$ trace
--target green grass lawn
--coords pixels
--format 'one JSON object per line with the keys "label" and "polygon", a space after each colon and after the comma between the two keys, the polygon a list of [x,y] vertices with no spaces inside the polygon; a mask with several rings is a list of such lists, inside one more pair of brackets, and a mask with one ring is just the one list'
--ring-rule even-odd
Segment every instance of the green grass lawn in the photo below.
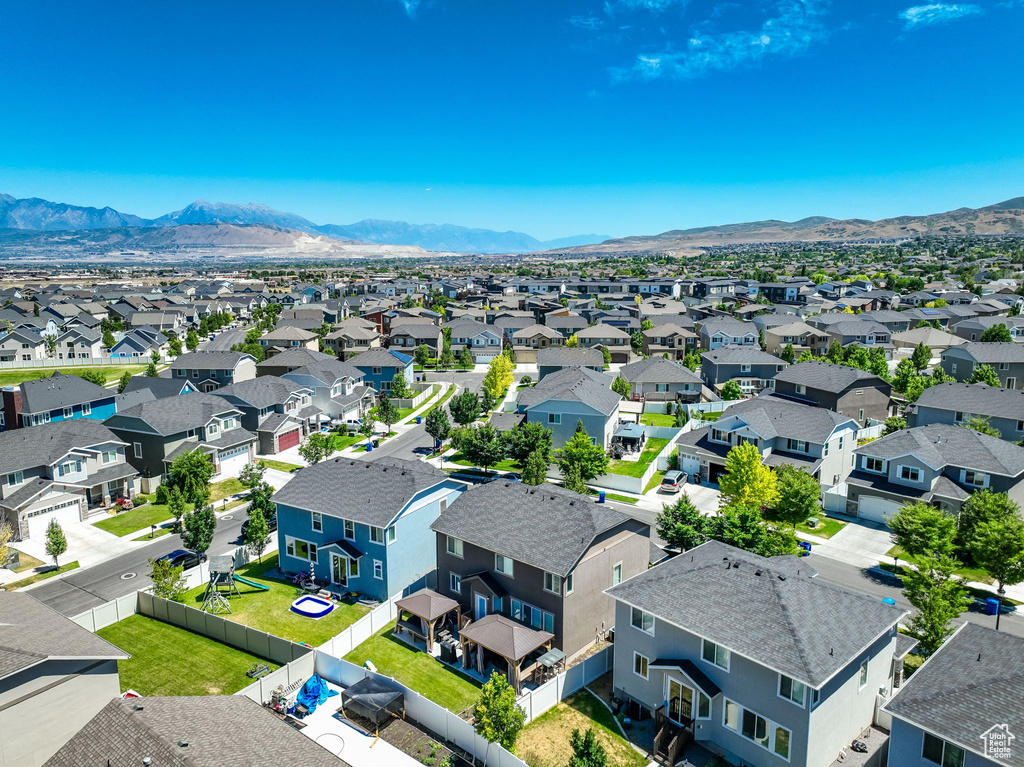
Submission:
{"label": "green grass lawn", "polygon": [[372,661],[379,673],[392,677],[454,713],[460,713],[475,704],[479,697],[480,685],[441,663],[424,652],[415,649],[401,640],[392,637],[393,622],[345,656],[345,660],[361,666],[368,660]]}
{"label": "green grass lawn", "polygon": [[646,767],[647,759],[635,750],[621,734],[610,711],[588,690],[581,690],[560,703],[526,726],[520,735],[516,745],[517,755],[532,767],[563,767],[570,762],[573,752],[570,742],[571,731],[578,729],[582,732],[593,727],[597,739],[606,751],[609,765],[620,767]]}
{"label": "green grass lawn", "polygon": [[269,459],[259,459],[258,462],[267,468],[290,473],[294,472],[302,468],[302,465]]}
{"label": "green grass lawn", "polygon": [[[461,452],[457,452],[451,455],[445,457],[445,465],[452,463],[462,466],[471,467],[475,467],[479,465],[469,461]],[[488,467],[490,470],[509,471],[517,472],[521,470],[515,461],[506,459],[494,466]]]}
{"label": "green grass lawn", "polygon": [[846,527],[847,522],[821,514],[817,516],[818,522],[817,527],[813,528],[809,527],[805,522],[797,525],[797,530],[804,533],[828,539]]}
{"label": "green grass lawn", "polygon": [[118,514],[109,516],[95,523],[94,526],[120,537],[126,536],[153,525],[158,525],[172,518],[168,506],[163,504],[146,504]]}
{"label": "green grass lawn", "polygon": [[620,475],[636,477],[642,477],[650,464],[665,447],[670,440],[655,438],[649,438],[642,453],[639,461],[635,462],[616,460],[610,461],[608,472]]}
{"label": "green grass lawn", "polygon": [[[638,499],[606,491],[606,499],[629,504],[637,504]],[[600,491],[592,488],[588,488],[588,494],[597,497]]]}
{"label": "green grass lawn", "polygon": [[444,395],[435,403],[423,413],[423,417],[437,408],[442,407],[455,392],[455,385],[450,385]]}
{"label": "green grass lawn", "polygon": [[335,434],[331,435],[332,442],[335,450],[339,451],[349,447],[352,445],[365,440],[363,436],[357,433],[351,433],[347,435]]}
{"label": "green grass lawn", "polygon": [[11,570],[14,572],[23,572],[34,569],[37,567],[46,566],[43,561],[25,553],[19,551],[19,565]]}
{"label": "green grass lawn", "polygon": [[220,482],[214,483],[209,486],[210,492],[210,502],[216,502],[228,497],[247,490],[247,488],[236,478],[230,478]]}
{"label": "green grass lawn", "polygon": [[706,422],[717,421],[721,416],[724,411],[718,411],[714,412],[709,412],[701,413],[700,416],[701,416],[699,420]]}
{"label": "green grass lawn", "polygon": [[667,473],[666,471],[656,471],[643,491],[644,495],[659,486]]}
{"label": "green grass lawn", "polygon": [[50,578],[59,574],[80,568],[78,561],[74,561],[53,569],[32,575],[28,577],[6,584],[3,588],[9,591],[17,589]]}
{"label": "green grass lawn", "polygon": [[[278,557],[276,553],[266,557],[262,563],[254,562],[238,570],[238,574],[271,587],[269,591],[264,591],[239,583],[238,588],[241,595],[228,598],[232,612],[221,616],[294,642],[303,642],[315,646],[322,644],[346,628],[368,612],[368,608],[361,605],[339,605],[328,615],[317,621],[299,615],[290,611],[290,605],[299,595],[297,588],[289,582],[266,577],[266,572],[277,567]],[[186,593],[185,604],[201,608],[205,585]]]}
{"label": "green grass lawn", "polygon": [[641,415],[641,423],[645,425],[668,427],[676,427],[676,420],[674,415],[655,413],[645,413]]}
{"label": "green grass lawn", "polygon": [[48,377],[58,370],[65,374],[99,371],[105,375],[107,384],[120,379],[124,372],[130,371],[133,375],[145,371],[146,365],[128,365],[76,366],[68,366],[38,369],[32,368],[0,371],[0,386],[16,385],[22,382]]}
{"label": "green grass lawn", "polygon": [[[956,574],[969,580],[993,585],[994,581],[987,572],[980,568],[971,566],[966,564],[962,564],[956,571]],[[916,565],[920,564],[919,558],[908,556],[898,545],[894,545],[887,553],[890,558],[894,558],[898,557],[901,562],[909,562]]]}
{"label": "green grass lawn", "polygon": [[134,615],[97,632],[100,636],[131,655],[130,659],[117,662],[122,690],[132,689],[146,696],[230,695],[249,685],[252,681],[245,672],[257,663],[264,663],[273,671],[278,665],[225,644],[143,615]]}

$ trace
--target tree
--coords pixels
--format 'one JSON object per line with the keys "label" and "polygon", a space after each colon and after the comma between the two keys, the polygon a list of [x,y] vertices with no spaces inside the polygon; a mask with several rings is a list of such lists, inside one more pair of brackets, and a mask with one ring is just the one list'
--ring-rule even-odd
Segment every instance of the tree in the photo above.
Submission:
{"label": "tree", "polygon": [[980,342],[1014,342],[1010,332],[1006,324],[1000,323],[989,327],[984,330],[980,338]]}
{"label": "tree", "polygon": [[549,456],[545,455],[544,451],[539,449],[530,453],[525,463],[523,470],[522,480],[524,484],[534,486],[543,484],[546,480],[547,473],[549,466]]}
{"label": "tree", "polygon": [[780,354],[780,358],[784,361],[791,364],[795,361],[795,351],[792,343],[787,343]]}
{"label": "tree", "polygon": [[468,390],[464,390],[463,392],[457,395],[453,396],[449,402],[449,410],[452,416],[452,420],[459,425],[468,425],[477,419],[480,414],[480,400],[477,394]]}
{"label": "tree", "polygon": [[605,366],[611,365],[612,360],[612,356],[610,350],[605,346],[603,345],[598,347],[602,354],[603,358],[603,362]]}
{"label": "tree", "polygon": [[438,364],[443,368],[451,368],[454,364],[454,356],[449,346],[446,346],[443,350]]}
{"label": "tree", "polygon": [[208,502],[208,497],[202,497],[196,504],[196,508],[191,512],[184,514],[180,536],[185,547],[199,554],[205,553],[212,543],[217,524],[217,520],[212,507]]}
{"label": "tree", "polygon": [[878,347],[874,347],[869,354],[869,361],[868,370],[873,374],[881,378],[886,381],[889,381],[890,375],[888,360],[886,359],[884,350]]}
{"label": "tree", "polygon": [[722,399],[728,401],[737,400],[742,397],[742,389],[736,381],[730,380],[725,383],[722,388]]}
{"label": "tree", "polygon": [[902,505],[898,512],[889,519],[893,540],[906,554],[914,558],[927,556],[952,555],[956,533],[956,518],[940,509],[920,501],[916,501]]}
{"label": "tree", "polygon": [[186,335],[186,346],[189,351],[194,351],[198,346],[200,342],[199,336],[195,329],[189,329]]}
{"label": "tree", "polygon": [[968,595],[961,579],[955,577],[954,572],[959,563],[949,555],[927,557],[915,568],[904,571],[904,594],[917,611],[911,618],[908,625],[911,632],[918,638],[920,651],[929,656],[939,649],[945,640],[953,631],[952,621],[966,609],[969,603]]}
{"label": "tree", "polygon": [[594,729],[588,727],[584,734],[577,729],[573,730],[570,737],[570,744],[573,750],[573,754],[568,763],[568,767],[607,767],[608,762],[607,753],[596,737]]}
{"label": "tree", "polygon": [[154,378],[159,377],[159,373],[156,366],[156,362],[150,361],[147,366],[144,375],[146,377]]}
{"label": "tree", "polygon": [[245,487],[250,490],[263,481],[266,470],[266,466],[258,462],[253,462],[244,466],[239,473],[238,478],[239,482]]}
{"label": "tree", "polygon": [[972,560],[981,567],[997,582],[1000,596],[1005,592],[1005,586],[1017,584],[1024,580],[1024,521],[1015,516],[983,522],[975,526],[971,537],[967,542],[967,550]]}
{"label": "tree", "polygon": [[13,550],[10,544],[14,537],[14,531],[12,525],[6,521],[0,522],[0,568],[5,568],[11,561],[13,557]]}
{"label": "tree", "polygon": [[778,503],[779,495],[777,479],[772,470],[764,465],[757,447],[750,443],[745,443],[731,448],[726,457],[725,472],[719,479],[722,503],[728,505],[773,507]]}
{"label": "tree", "polygon": [[720,509],[717,516],[708,519],[708,528],[710,537],[725,543],[765,557],[796,553],[797,539],[792,529],[783,529],[765,521],[760,509],[756,506],[741,504],[728,504]]}
{"label": "tree", "polygon": [[614,379],[611,387],[612,391],[616,392],[625,399],[629,398],[631,392],[632,386],[629,382],[620,375]]}
{"label": "tree", "polygon": [[187,502],[197,503],[198,499],[207,495],[209,482],[214,472],[213,464],[209,454],[199,449],[194,449],[175,458],[170,467],[169,472],[173,486],[180,488],[183,496]]}
{"label": "tree", "polygon": [[451,426],[448,416],[444,409],[439,407],[435,407],[426,414],[425,421],[425,431],[437,442],[443,442],[448,436]]}
{"label": "tree", "polygon": [[415,365],[425,366],[429,363],[430,357],[430,349],[424,344],[420,344],[416,349],[414,356]]}
{"label": "tree", "polygon": [[966,382],[969,384],[980,383],[986,384],[994,388],[998,388],[1002,385],[995,371],[990,365],[984,364],[975,367]]}
{"label": "tree", "polygon": [[105,387],[106,383],[106,376],[102,371],[96,370],[91,370],[76,374],[83,379],[98,386]]}
{"label": "tree", "polygon": [[549,462],[553,441],[553,432],[542,424],[538,422],[523,422],[512,429],[508,434],[507,455],[521,467],[525,467],[527,462],[535,453],[539,453],[546,467]]}
{"label": "tree", "polygon": [[884,424],[882,436],[886,436],[897,431],[904,430],[906,429],[908,425],[906,419],[896,416],[890,416],[882,423]]}
{"label": "tree", "polygon": [[152,593],[156,596],[175,602],[184,602],[184,597],[188,589],[187,580],[183,573],[183,565],[174,566],[167,560],[149,558],[150,571],[149,575],[153,584]]}
{"label": "tree", "polygon": [[912,379],[919,377],[913,361],[909,358],[905,358],[900,360],[895,369],[892,382],[893,389],[900,393],[906,393]]}
{"label": "tree", "polygon": [[994,492],[986,488],[976,490],[965,502],[961,508],[957,521],[957,540],[960,546],[967,548],[969,541],[973,538],[976,527],[984,523],[1020,517],[1020,510],[1017,504],[1009,498],[1006,493]]}
{"label": "tree", "polygon": [[923,371],[929,366],[932,355],[931,349],[923,343],[919,343],[915,348],[910,359],[914,367],[918,371]]}
{"label": "tree", "polygon": [[1001,438],[1001,434],[999,430],[990,424],[989,419],[982,416],[974,415],[960,426],[997,438]]}
{"label": "tree", "polygon": [[119,394],[124,392],[133,377],[131,371],[125,371],[120,377],[117,390]]}
{"label": "tree", "polygon": [[51,519],[46,530],[46,535],[45,550],[46,554],[54,559],[54,564],[59,567],[58,558],[67,551],[68,546],[66,537],[62,528],[56,519]]}
{"label": "tree", "polygon": [[404,399],[411,398],[412,394],[411,390],[402,371],[397,371],[392,379],[391,386],[391,397],[399,399]]}
{"label": "tree", "polygon": [[499,744],[511,753],[515,753],[515,745],[519,735],[525,725],[526,714],[516,701],[516,694],[514,688],[510,686],[504,674],[495,671],[482,687],[480,700],[474,705],[472,712],[475,732],[489,742]]}
{"label": "tree", "polygon": [[688,352],[685,356],[683,362],[684,366],[688,368],[692,371],[695,371],[701,367],[702,361],[700,355],[695,352]]}
{"label": "tree", "polygon": [[796,525],[806,521],[810,517],[818,515],[821,510],[821,485],[807,470],[784,464],[775,469],[779,494],[779,499],[774,508],[774,516],[780,521],[788,524],[795,529]]}
{"label": "tree", "polygon": [[506,438],[499,430],[489,424],[484,424],[471,430],[461,445],[461,452],[470,461],[486,470],[504,460],[506,455]]}
{"label": "tree", "polygon": [[179,338],[172,338],[169,342],[169,348],[168,352],[170,356],[174,357],[178,356],[182,354],[182,344]]}
{"label": "tree", "polygon": [[460,352],[459,357],[459,364],[464,367],[472,367],[474,364],[474,358],[468,346],[464,346]]}
{"label": "tree", "polygon": [[377,420],[385,424],[386,430],[386,436],[391,434],[391,426],[402,418],[398,408],[387,394],[381,393],[380,400],[377,410]]}
{"label": "tree", "polygon": [[499,401],[505,394],[514,381],[513,366],[505,355],[498,355],[490,364],[482,383],[483,390],[490,394],[495,401]]}
{"label": "tree", "polygon": [[841,342],[838,340],[833,340],[829,346],[825,357],[831,362],[835,364],[842,364],[845,360],[845,356]]}
{"label": "tree", "polygon": [[102,343],[103,347],[109,350],[116,342],[113,334],[110,330],[104,329],[102,331]]}
{"label": "tree", "polygon": [[574,333],[566,340],[564,346],[568,348],[574,348],[578,347],[579,343],[577,335]]}
{"label": "tree", "polygon": [[585,483],[608,472],[609,459],[602,446],[592,443],[581,421],[579,421],[576,430],[572,438],[566,443],[562,449],[555,451],[555,461],[568,481],[569,472],[577,472],[580,482]]}
{"label": "tree", "polygon": [[180,534],[183,520],[186,509],[186,501],[179,487],[173,485],[169,493],[167,502],[168,510],[174,521],[172,527],[172,531],[176,534]]}
{"label": "tree", "polygon": [[314,465],[327,458],[334,453],[335,449],[333,437],[319,432],[315,432],[310,434],[304,442],[299,446],[298,451],[301,457],[306,460],[308,464]]}
{"label": "tree", "polygon": [[671,547],[684,551],[695,547],[709,540],[709,521],[694,505],[687,494],[683,493],[673,504],[663,504],[663,510],[657,515],[656,526],[658,535]]}
{"label": "tree", "polygon": [[256,555],[261,563],[263,553],[269,543],[270,532],[267,520],[262,510],[250,508],[244,542],[251,555]]}

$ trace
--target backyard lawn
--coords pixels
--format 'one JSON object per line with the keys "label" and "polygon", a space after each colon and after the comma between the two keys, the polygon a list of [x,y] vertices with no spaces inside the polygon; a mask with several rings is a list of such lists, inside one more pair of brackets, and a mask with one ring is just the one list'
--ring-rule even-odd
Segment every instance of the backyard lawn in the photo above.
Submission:
{"label": "backyard lawn", "polygon": [[645,767],[649,761],[634,749],[618,730],[612,713],[589,691],[582,689],[526,726],[520,735],[516,747],[517,755],[532,767],[563,767],[570,762],[573,752],[570,743],[570,735],[575,728],[584,733],[589,727],[594,729],[596,737],[607,753],[608,764],[618,767]]}
{"label": "backyard lawn", "polygon": [[[239,569],[238,574],[270,587],[270,591],[262,591],[242,583],[237,584],[241,596],[231,596],[229,601],[232,612],[222,617],[295,642],[303,642],[317,647],[335,636],[368,612],[368,608],[361,605],[339,605],[329,614],[318,621],[290,612],[290,605],[299,595],[297,587],[289,582],[268,577],[265,573],[277,567],[278,557],[276,553],[266,557],[264,563],[254,562]],[[202,585],[187,593],[184,600],[186,604],[200,609],[206,585]]]}
{"label": "backyard lawn", "polygon": [[635,462],[616,460],[610,461],[608,473],[641,478],[650,464],[665,447],[670,440],[657,438],[648,438],[639,461]]}
{"label": "backyard lawn", "polygon": [[641,423],[645,425],[655,426],[672,427],[676,427],[676,420],[674,415],[655,413],[645,413],[641,415]]}
{"label": "backyard lawn", "polygon": [[258,459],[258,463],[262,464],[267,468],[290,473],[294,472],[303,467],[301,465],[284,462],[271,459]]}
{"label": "backyard lawn", "polygon": [[26,381],[48,377],[58,370],[66,374],[99,371],[105,375],[107,383],[111,383],[120,379],[124,372],[130,371],[133,375],[145,371],[145,365],[133,365],[73,366],[69,365],[63,367],[45,368],[41,369],[31,368],[0,371],[0,386],[16,385]]}
{"label": "backyard lawn", "polygon": [[134,615],[95,633],[131,655],[130,659],[117,662],[122,690],[132,689],[145,696],[230,695],[249,685],[252,681],[245,672],[258,663],[264,663],[273,671],[278,665],[228,645],[143,615]]}
{"label": "backyard lawn", "polygon": [[370,659],[379,673],[392,677],[438,704],[457,714],[477,703],[480,685],[446,666],[435,659],[392,636],[393,622],[345,656],[345,660],[360,666]]}

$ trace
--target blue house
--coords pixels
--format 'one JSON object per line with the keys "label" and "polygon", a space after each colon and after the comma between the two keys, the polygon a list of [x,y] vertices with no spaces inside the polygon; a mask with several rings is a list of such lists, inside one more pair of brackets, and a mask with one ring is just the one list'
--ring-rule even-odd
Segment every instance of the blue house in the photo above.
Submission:
{"label": "blue house", "polygon": [[116,392],[93,383],[75,375],[67,375],[57,371],[51,377],[23,382],[17,387],[5,387],[2,393],[3,417],[0,421],[0,429],[37,426],[42,424],[84,418],[104,420],[116,414]]}
{"label": "blue house", "polygon": [[396,373],[402,372],[407,382],[414,382],[413,357],[393,350],[376,348],[363,352],[351,360],[351,364],[363,372],[365,377],[363,383],[378,391],[386,393],[390,392],[392,380]]}
{"label": "blue house", "polygon": [[468,486],[450,479],[445,472],[421,462],[386,458],[371,462],[336,457],[306,468],[274,495],[278,518],[279,563],[282,570],[291,573],[309,571],[312,564],[317,582],[328,582],[338,589],[382,600],[416,586],[436,567],[435,535],[429,527]]}

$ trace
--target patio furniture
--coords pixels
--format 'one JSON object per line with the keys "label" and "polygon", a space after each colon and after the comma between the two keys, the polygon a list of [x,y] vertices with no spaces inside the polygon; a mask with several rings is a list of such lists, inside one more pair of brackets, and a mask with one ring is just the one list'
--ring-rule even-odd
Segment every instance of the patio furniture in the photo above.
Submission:
{"label": "patio furniture", "polygon": [[[397,625],[410,633],[423,639],[428,653],[432,650],[435,637],[435,626],[454,610],[456,614],[456,625],[461,614],[461,607],[457,601],[430,589],[425,588],[396,602],[396,606],[399,612]],[[419,619],[421,625],[417,626],[415,622],[405,618],[403,612]]]}

